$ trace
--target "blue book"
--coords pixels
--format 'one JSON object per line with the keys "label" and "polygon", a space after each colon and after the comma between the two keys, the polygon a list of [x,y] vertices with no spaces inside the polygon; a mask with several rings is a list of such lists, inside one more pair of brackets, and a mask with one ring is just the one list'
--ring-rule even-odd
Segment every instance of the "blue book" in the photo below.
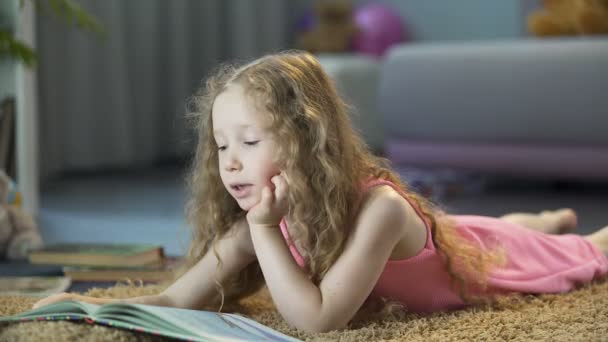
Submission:
{"label": "blue book", "polygon": [[237,314],[233,314],[136,304],[124,303],[115,303],[99,305],[76,301],[62,301],[11,316],[0,317],[0,322],[45,321],[57,320],[82,321],[92,324],[98,324],[184,340],[193,341],[299,341],[248,318]]}

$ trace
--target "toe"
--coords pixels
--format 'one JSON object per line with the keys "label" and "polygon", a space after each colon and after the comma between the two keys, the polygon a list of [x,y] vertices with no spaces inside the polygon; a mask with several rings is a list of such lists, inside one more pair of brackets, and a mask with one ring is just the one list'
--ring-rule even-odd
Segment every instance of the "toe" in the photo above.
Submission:
{"label": "toe", "polygon": [[564,233],[569,233],[575,230],[578,224],[578,218],[576,213],[573,209],[569,208],[565,208],[556,211],[560,218],[560,227],[559,232],[563,234]]}

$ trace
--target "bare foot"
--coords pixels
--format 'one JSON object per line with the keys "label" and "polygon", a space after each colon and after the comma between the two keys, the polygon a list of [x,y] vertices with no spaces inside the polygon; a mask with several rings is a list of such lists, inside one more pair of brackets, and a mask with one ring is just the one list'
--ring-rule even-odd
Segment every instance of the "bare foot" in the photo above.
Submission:
{"label": "bare foot", "polygon": [[597,246],[604,254],[608,255],[608,226],[605,227],[589,235],[584,236],[584,239],[585,238]]}
{"label": "bare foot", "polygon": [[553,211],[545,211],[541,212],[541,216],[551,217],[551,218],[556,220],[557,222],[555,230],[548,233],[559,234],[563,234],[572,233],[575,229],[577,227],[578,221],[576,212],[572,209],[568,208],[564,208]]}

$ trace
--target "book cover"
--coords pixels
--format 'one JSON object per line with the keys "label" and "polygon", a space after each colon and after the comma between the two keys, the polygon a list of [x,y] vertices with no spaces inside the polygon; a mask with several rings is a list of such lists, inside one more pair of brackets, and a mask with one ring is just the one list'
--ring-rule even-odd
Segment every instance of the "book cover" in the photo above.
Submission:
{"label": "book cover", "polygon": [[15,99],[10,97],[3,100],[0,104],[0,169],[4,170],[10,177],[15,178]]}
{"label": "book cover", "polygon": [[70,278],[58,276],[34,277],[15,276],[13,277],[0,277],[0,295],[13,296],[45,297],[54,294],[67,291],[71,284]]}
{"label": "book cover", "polygon": [[26,259],[21,260],[12,260],[9,262],[4,261],[0,261],[0,276],[9,277],[16,277],[49,276],[63,276],[62,267],[58,265],[46,265],[32,264]]}
{"label": "book cover", "polygon": [[164,257],[163,249],[161,246],[145,244],[76,243],[67,243],[46,246],[42,249],[33,251],[29,254],[29,262],[36,264],[80,265],[95,266],[134,266],[150,264],[160,264]]}
{"label": "book cover", "polygon": [[155,265],[149,265],[125,267],[91,266],[63,266],[63,273],[74,281],[108,281],[139,280],[147,282],[156,282],[170,279],[177,268],[183,262],[183,258],[171,256],[164,259],[161,264]]}
{"label": "book cover", "polygon": [[15,315],[0,317],[0,322],[41,321],[61,320],[78,321],[84,321],[91,324],[100,324],[116,328],[131,330],[191,341],[281,341],[290,342],[299,340],[281,333],[244,316],[233,314],[145,305],[139,304],[117,303],[98,305],[75,301],[64,301],[55,303]]}

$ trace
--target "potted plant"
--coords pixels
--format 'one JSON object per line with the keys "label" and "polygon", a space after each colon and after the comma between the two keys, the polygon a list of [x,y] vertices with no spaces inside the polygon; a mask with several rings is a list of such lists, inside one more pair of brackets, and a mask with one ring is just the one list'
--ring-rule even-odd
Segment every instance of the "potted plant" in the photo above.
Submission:
{"label": "potted plant", "polygon": [[[10,18],[14,17],[14,5],[17,5],[17,0],[9,0],[15,2],[5,2],[0,8],[0,64],[6,60],[14,60],[22,63],[29,68],[33,68],[37,62],[36,54],[33,48],[15,36],[15,26]],[[104,37],[104,31],[102,26],[96,19],[73,0],[19,0],[18,5],[21,10],[24,6],[26,1],[30,1],[37,12],[43,14],[51,13],[69,25],[74,25],[79,28],[96,33],[100,36]],[[5,98],[0,98],[0,169],[4,170],[12,177],[16,177],[15,129],[16,115],[15,117],[16,100],[12,95]]]}
{"label": "potted plant", "polygon": [[[44,14],[50,9],[54,15],[64,20],[67,24],[76,26],[85,30],[94,32],[100,35],[104,34],[103,28],[96,18],[90,14],[73,0],[19,0],[19,5],[22,9],[25,1],[32,1],[37,11]],[[29,67],[33,67],[36,63],[36,55],[34,50],[29,46],[23,42],[19,41],[14,35],[13,28],[11,28],[9,23],[3,22],[1,20],[7,16],[0,13],[0,58],[13,58],[22,62]]]}

